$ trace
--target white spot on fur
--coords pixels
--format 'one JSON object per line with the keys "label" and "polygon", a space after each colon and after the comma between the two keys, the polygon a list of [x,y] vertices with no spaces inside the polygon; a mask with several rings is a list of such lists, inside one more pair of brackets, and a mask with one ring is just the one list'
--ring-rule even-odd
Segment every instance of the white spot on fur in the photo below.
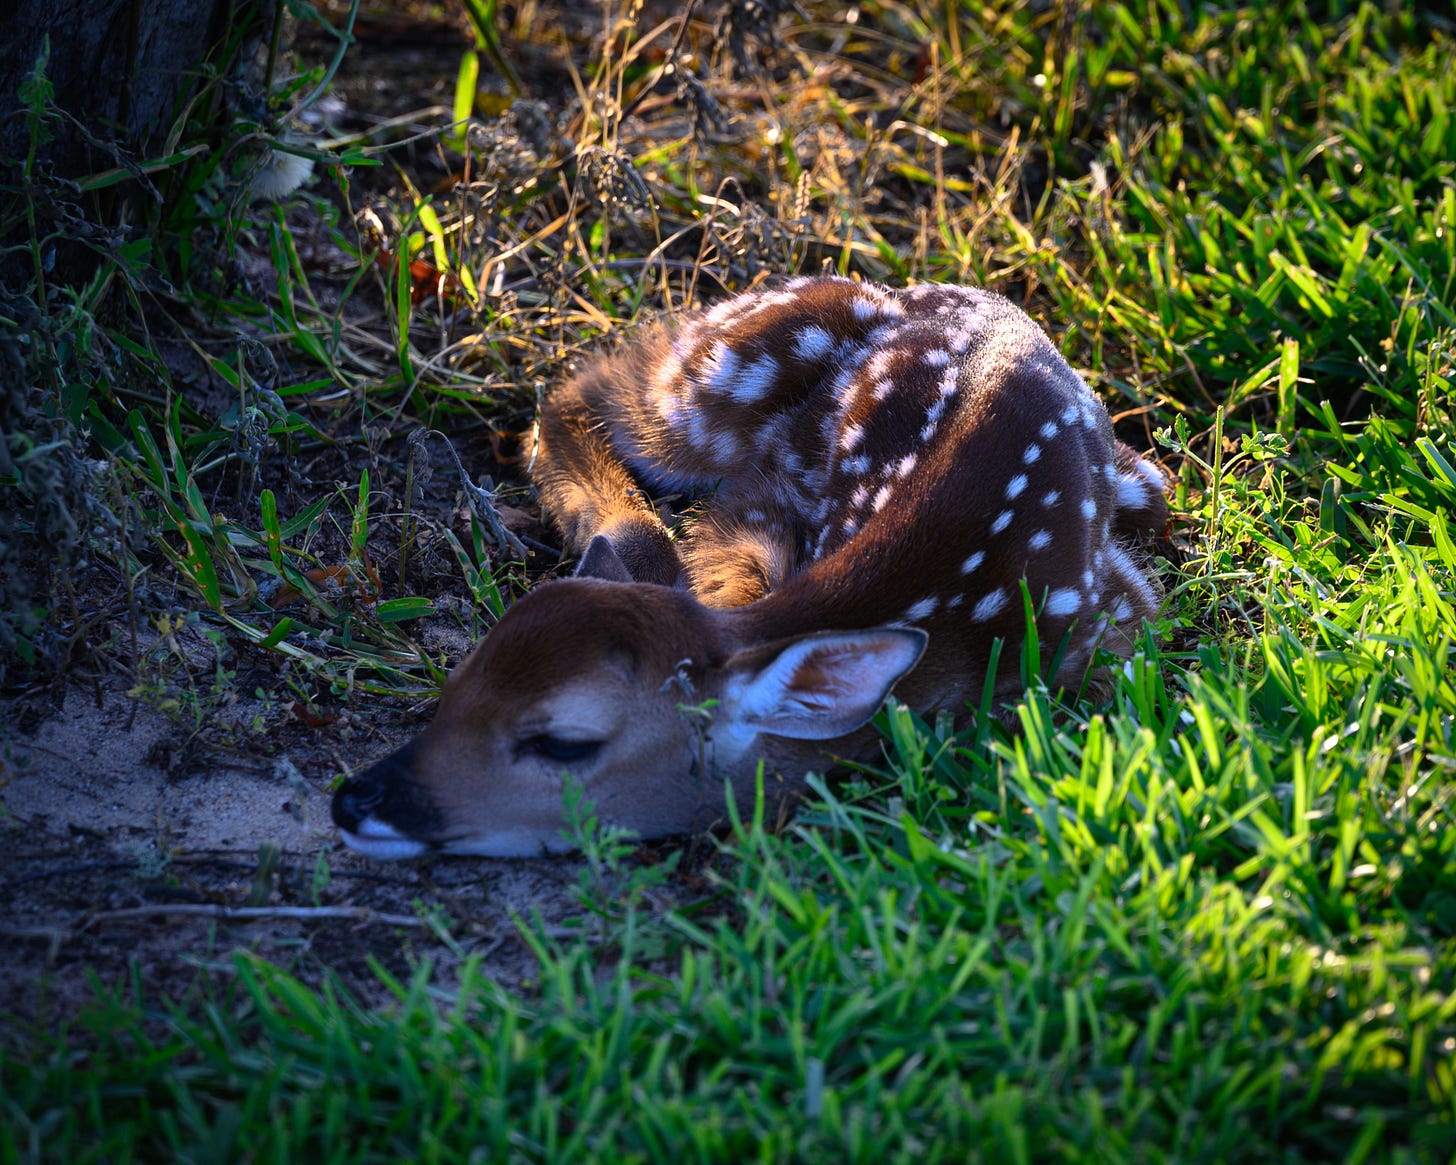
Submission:
{"label": "white spot on fur", "polygon": [[1097,512],[1096,502],[1090,497],[1087,497],[1082,501],[1080,509],[1083,517],[1089,520],[1095,517]]}
{"label": "white spot on fur", "polygon": [[895,468],[893,476],[898,478],[908,475],[914,468],[916,461],[916,455],[912,453],[902,458]]}
{"label": "white spot on fur", "polygon": [[842,451],[847,453],[852,452],[862,439],[863,435],[862,427],[858,424],[854,424],[845,429],[841,436],[839,446]]}
{"label": "white spot on fur", "polygon": [[874,302],[862,295],[855,295],[851,301],[851,310],[856,319],[866,322],[876,317],[879,313],[879,308]]}
{"label": "white spot on fur", "polygon": [[710,444],[710,451],[719,463],[731,463],[739,458],[739,447],[735,433],[730,429],[724,428],[714,431]]}
{"label": "white spot on fur", "polygon": [[780,306],[794,303],[800,298],[795,291],[787,289],[762,295],[754,302],[745,314],[750,315]]}
{"label": "white spot on fur", "polygon": [[943,349],[933,347],[922,355],[923,363],[931,367],[942,367],[948,364],[950,360],[950,353]]}
{"label": "white spot on fur", "polygon": [[1012,510],[1007,510],[1001,512],[995,519],[990,528],[991,534],[998,534],[1004,531],[1010,524],[1014,516]]}
{"label": "white spot on fur", "polygon": [[972,615],[973,620],[977,622],[986,622],[993,618],[1006,604],[1006,597],[1004,591],[997,589],[982,597],[973,608]]}
{"label": "white spot on fur", "polygon": [[1028,539],[1028,548],[1034,551],[1039,551],[1046,548],[1052,542],[1052,536],[1048,531],[1043,529],[1036,532]]}
{"label": "white spot on fur", "polygon": [[721,327],[736,316],[744,308],[743,298],[734,296],[723,300],[714,305],[708,312],[704,318],[707,323],[716,327]]}
{"label": "white spot on fur", "polygon": [[1059,430],[1057,424],[1051,420],[1042,425],[1039,431],[1041,437],[1046,440],[1050,440],[1056,437]]}
{"label": "white spot on fur", "polygon": [[1083,572],[1082,579],[1083,586],[1086,588],[1091,588],[1095,580],[1093,572],[1089,569]]}
{"label": "white spot on fur", "polygon": [[927,618],[934,612],[938,605],[938,598],[931,596],[918,601],[908,608],[904,616],[904,621],[912,623]]}
{"label": "white spot on fur", "polygon": [[863,368],[863,373],[867,381],[876,381],[884,377],[889,366],[890,352],[882,346],[883,338],[878,334],[886,330],[882,327],[872,330],[866,338],[866,343],[875,348],[872,357],[867,360]]}
{"label": "white spot on fur", "polygon": [[985,552],[978,550],[970,555],[961,565],[960,571],[963,575],[967,575],[973,572],[981,566],[985,559]]}
{"label": "white spot on fur", "polygon": [[867,473],[871,467],[871,460],[867,454],[860,454],[854,457],[846,459],[840,463],[844,472],[854,476],[861,476]]}
{"label": "white spot on fur", "polygon": [[886,484],[877,492],[872,504],[872,508],[874,512],[879,512],[889,500],[892,490],[890,485]]}
{"label": "white spot on fur", "polygon": [[1075,423],[1079,418],[1080,410],[1077,404],[1074,403],[1067,406],[1061,417],[1061,424],[1070,426]]}
{"label": "white spot on fur", "polygon": [[772,356],[765,354],[750,363],[741,365],[734,382],[725,390],[731,398],[741,403],[748,404],[756,403],[764,397],[779,379],[780,371],[778,363]]}
{"label": "white spot on fur", "polygon": [[964,595],[960,594],[956,594],[947,601],[946,605],[947,609],[953,609],[959,607],[962,603],[964,599]]}
{"label": "white spot on fur", "polygon": [[1023,452],[1022,457],[1023,463],[1029,465],[1034,463],[1041,457],[1041,448],[1037,443],[1031,443]]}
{"label": "white spot on fur", "polygon": [[1042,497],[1042,506],[1049,508],[1053,507],[1058,504],[1060,497],[1059,491],[1055,490],[1050,490]]}
{"label": "white spot on fur", "polygon": [[689,442],[696,448],[700,450],[706,450],[711,444],[712,436],[708,431],[705,413],[700,409],[685,409],[686,435]]}
{"label": "white spot on fur", "polygon": [[1049,595],[1045,609],[1046,614],[1052,616],[1065,616],[1075,613],[1081,605],[1081,596],[1079,591],[1074,588],[1062,588],[1053,591]]}
{"label": "white spot on fur", "polygon": [[1028,477],[1024,474],[1019,474],[1011,479],[1008,483],[1005,490],[1005,495],[1009,500],[1014,499],[1024,491],[1028,483]]}
{"label": "white spot on fur", "polygon": [[676,358],[670,355],[665,355],[663,359],[658,363],[652,381],[653,387],[665,393],[674,394],[680,388],[681,370],[681,364]]}
{"label": "white spot on fur", "polygon": [[673,356],[680,362],[698,347],[698,333],[700,329],[697,321],[688,321],[673,335],[671,348]]}
{"label": "white spot on fur", "polygon": [[1142,457],[1136,457],[1133,461],[1133,467],[1140,474],[1160,493],[1165,489],[1165,483],[1161,471],[1153,464]]}
{"label": "white spot on fur", "polygon": [[883,401],[889,397],[895,388],[893,382],[888,379],[884,379],[876,383],[872,391],[872,396],[877,401]]}
{"label": "white spot on fur", "polygon": [[850,498],[850,507],[854,509],[858,509],[864,506],[868,499],[868,491],[867,486],[862,483],[856,487]]}
{"label": "white spot on fur", "polygon": [[[873,328],[863,336],[863,344],[867,355],[873,354],[877,360],[889,358],[884,348],[900,328],[900,323],[882,323]],[[885,363],[875,365],[872,360],[870,364],[878,369],[871,375],[876,376],[883,374]]]}
{"label": "white spot on fur", "polygon": [[711,357],[706,370],[706,376],[703,382],[706,387],[716,392],[725,392],[731,390],[738,376],[742,361],[738,354],[722,341],[716,341],[711,348]]}
{"label": "white spot on fur", "polygon": [[794,352],[797,357],[805,361],[820,361],[835,348],[835,340],[825,329],[816,325],[811,325],[801,330],[796,336],[794,342]]}
{"label": "white spot on fur", "polygon": [[1143,572],[1139,570],[1127,552],[1114,544],[1109,550],[1113,560],[1112,570],[1122,584],[1129,589],[1135,592],[1142,604],[1151,609],[1156,608],[1158,604],[1158,597],[1154,589]]}
{"label": "white spot on fur", "polygon": [[1119,476],[1117,488],[1117,506],[1122,509],[1140,509],[1150,501],[1146,482],[1140,477],[1124,473]]}
{"label": "white spot on fur", "polygon": [[680,422],[676,415],[682,405],[669,389],[653,384],[649,389],[649,400],[656,411],[670,426],[675,428]]}

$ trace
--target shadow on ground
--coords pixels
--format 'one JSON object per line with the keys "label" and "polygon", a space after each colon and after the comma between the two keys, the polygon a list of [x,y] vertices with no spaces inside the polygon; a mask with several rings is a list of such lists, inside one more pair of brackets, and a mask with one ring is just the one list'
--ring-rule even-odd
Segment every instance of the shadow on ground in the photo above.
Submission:
{"label": "shadow on ground", "polygon": [[[199,772],[194,765],[169,771],[169,759],[187,734],[175,722],[117,690],[85,693],[73,688],[62,705],[30,734],[6,743],[0,775],[0,898],[6,906],[0,929],[0,996],[11,1024],[49,1026],[92,998],[91,975],[108,988],[139,980],[149,994],[183,995],[202,969],[225,966],[232,951],[252,951],[314,982],[330,971],[366,1000],[384,995],[371,958],[398,975],[428,957],[446,983],[463,956],[478,955],[490,976],[515,989],[529,984],[537,965],[514,920],[538,912],[546,928],[571,927],[582,911],[571,895],[579,863],[558,859],[500,861],[458,858],[385,865],[355,855],[340,843],[328,817],[329,786],[338,767],[328,747],[305,735],[270,758],[223,758]],[[415,908],[428,902],[428,918]]]}

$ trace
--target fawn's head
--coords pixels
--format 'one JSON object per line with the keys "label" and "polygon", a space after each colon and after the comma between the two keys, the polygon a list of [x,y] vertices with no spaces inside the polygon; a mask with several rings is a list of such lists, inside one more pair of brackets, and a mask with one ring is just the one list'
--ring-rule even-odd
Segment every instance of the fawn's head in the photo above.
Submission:
{"label": "fawn's head", "polygon": [[571,848],[562,833],[564,773],[578,781],[602,820],[650,838],[701,829],[724,816],[724,781],[742,806],[752,802],[756,764],[801,764],[793,779],[811,765],[817,744],[860,729],[874,714],[894,682],[917,662],[927,639],[923,632],[905,628],[804,635],[771,644],[735,643],[728,616],[705,608],[687,592],[649,584],[578,578],[543,585],[519,601],[447,679],[435,719],[418,738],[341,786],[333,803],[333,817],[351,846],[379,859],[415,857],[430,851],[497,856],[529,856]]}

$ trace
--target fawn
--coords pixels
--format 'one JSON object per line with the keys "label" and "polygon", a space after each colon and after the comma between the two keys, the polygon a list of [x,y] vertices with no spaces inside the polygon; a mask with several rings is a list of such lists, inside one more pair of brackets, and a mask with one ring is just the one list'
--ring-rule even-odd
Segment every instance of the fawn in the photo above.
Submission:
{"label": "fawn", "polygon": [[[431,850],[507,857],[561,851],[563,774],[577,779],[603,819],[646,837],[692,832],[724,816],[726,783],[740,807],[751,807],[760,759],[771,799],[793,795],[826,754],[862,758],[875,739],[867,724],[890,691],[926,715],[981,700],[995,640],[1009,664],[992,681],[997,699],[1016,695],[1029,594],[1041,642],[1067,645],[1052,684],[1077,687],[1099,648],[1127,657],[1135,627],[1156,611],[1161,592],[1134,555],[1133,538],[1163,528],[1167,515],[1161,473],[1113,435],[1106,409],[1027,316],[1000,296],[972,287],[929,285],[899,290],[832,277],[804,278],[729,298],[595,362],[548,397],[541,416],[532,477],[569,550],[583,555],[575,577],[542,584],[515,604],[447,680],[435,719],[417,738],[339,788],[332,813],[349,845],[377,858],[415,857]],[[702,499],[673,539],[643,490]]]}

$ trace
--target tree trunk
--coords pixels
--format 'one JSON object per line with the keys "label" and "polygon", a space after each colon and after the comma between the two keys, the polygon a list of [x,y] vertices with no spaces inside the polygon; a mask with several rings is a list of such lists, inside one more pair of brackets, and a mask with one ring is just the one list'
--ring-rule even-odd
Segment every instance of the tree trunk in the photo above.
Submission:
{"label": "tree trunk", "polygon": [[42,157],[61,176],[74,177],[115,163],[88,148],[87,133],[100,140],[115,140],[132,149],[145,149],[164,133],[198,83],[203,64],[233,70],[253,68],[271,24],[275,0],[0,0],[0,161],[12,163],[27,156],[27,130],[19,90],[50,43],[46,73],[54,88],[56,105],[84,126],[86,133],[71,124],[58,126]]}

